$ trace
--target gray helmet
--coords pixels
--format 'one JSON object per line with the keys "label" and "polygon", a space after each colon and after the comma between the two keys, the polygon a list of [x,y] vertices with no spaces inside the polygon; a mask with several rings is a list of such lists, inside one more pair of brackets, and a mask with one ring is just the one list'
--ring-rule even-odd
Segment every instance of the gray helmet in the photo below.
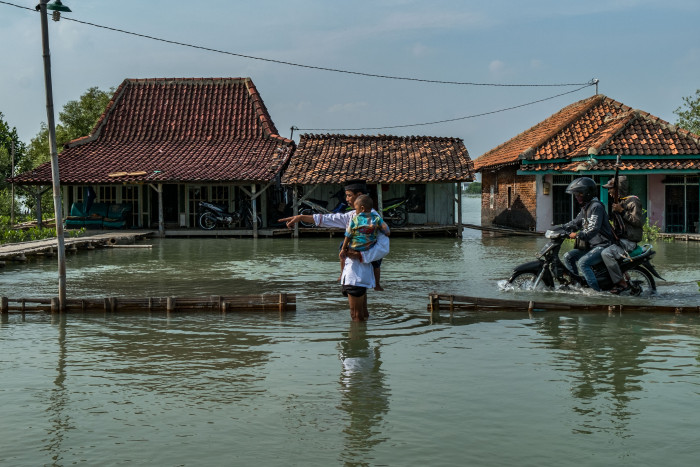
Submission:
{"label": "gray helmet", "polygon": [[576,193],[581,193],[583,196],[583,202],[586,203],[592,200],[597,194],[597,186],[596,182],[592,179],[588,177],[582,177],[576,179],[567,186],[566,193],[574,195]]}

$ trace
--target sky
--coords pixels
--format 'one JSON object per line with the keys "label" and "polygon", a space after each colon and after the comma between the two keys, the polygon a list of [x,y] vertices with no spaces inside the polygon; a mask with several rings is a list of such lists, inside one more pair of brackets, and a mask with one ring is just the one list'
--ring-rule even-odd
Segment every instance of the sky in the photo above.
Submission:
{"label": "sky", "polygon": [[[696,0],[451,0],[258,0],[254,2],[223,0],[182,1],[178,0],[65,0],[63,4],[73,9],[58,22],[49,21],[51,64],[55,116],[69,100],[76,100],[93,85],[108,92],[127,78],[251,77],[281,135],[290,138],[292,125],[296,142],[302,133],[461,137],[473,160],[570,104],[595,94],[594,85],[575,91],[596,78],[599,93],[673,123],[678,121],[674,111],[700,87],[700,3]],[[38,0],[0,0],[0,110],[10,127],[16,127],[21,139],[28,144],[47,120],[39,13],[33,10]],[[476,86],[389,79],[319,70],[307,67],[333,68],[359,73],[430,80],[507,85],[520,84],[580,84],[576,86]],[[168,43],[67,20],[68,18],[152,37],[228,52],[221,53]],[[431,125],[405,126],[446,120],[453,121]],[[308,67],[286,65],[266,60],[290,62]],[[491,113],[514,106],[513,110]]]}

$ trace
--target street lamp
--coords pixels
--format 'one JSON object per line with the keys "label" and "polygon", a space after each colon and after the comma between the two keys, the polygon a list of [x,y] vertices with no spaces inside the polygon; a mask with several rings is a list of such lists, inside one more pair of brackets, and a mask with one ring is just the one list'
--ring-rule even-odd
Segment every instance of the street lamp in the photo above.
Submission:
{"label": "street lamp", "polygon": [[62,216],[62,208],[60,188],[60,182],[56,140],[51,77],[51,72],[47,14],[47,9],[53,10],[56,14],[54,20],[60,19],[60,11],[71,12],[69,8],[64,5],[58,0],[47,6],[48,0],[41,0],[36,10],[40,10],[45,83],[49,142],[51,157],[52,183],[56,229],[58,257],[59,292],[59,311],[65,311],[66,293],[66,278],[65,245]]}

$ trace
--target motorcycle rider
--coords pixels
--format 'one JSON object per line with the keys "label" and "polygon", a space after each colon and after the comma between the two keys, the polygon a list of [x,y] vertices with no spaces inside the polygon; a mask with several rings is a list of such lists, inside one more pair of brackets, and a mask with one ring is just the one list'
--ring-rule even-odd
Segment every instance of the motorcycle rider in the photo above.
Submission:
{"label": "motorcycle rider", "polygon": [[608,189],[613,200],[618,199],[619,203],[612,204],[612,210],[620,215],[623,225],[620,232],[615,232],[618,237],[618,244],[614,244],[604,249],[602,253],[602,257],[615,287],[609,291],[614,294],[619,294],[629,289],[629,285],[619,266],[618,259],[625,257],[637,247],[637,243],[643,239],[643,226],[646,220],[641,202],[637,196],[629,196],[627,177],[619,175],[616,189],[614,177],[602,187]]}
{"label": "motorcycle rider", "polygon": [[605,207],[596,196],[597,192],[597,185],[594,180],[588,177],[581,177],[574,180],[566,189],[566,193],[572,194],[582,208],[574,220],[561,226],[571,232],[568,237],[576,240],[576,248],[571,250],[564,255],[564,264],[571,273],[578,274],[579,268],[589,287],[596,291],[601,291],[593,270],[593,266],[601,262],[603,250],[612,244],[613,234]]}

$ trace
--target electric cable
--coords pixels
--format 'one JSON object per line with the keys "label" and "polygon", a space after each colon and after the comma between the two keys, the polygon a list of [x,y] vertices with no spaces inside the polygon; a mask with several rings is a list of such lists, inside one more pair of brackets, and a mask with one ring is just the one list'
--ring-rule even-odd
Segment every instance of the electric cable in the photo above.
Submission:
{"label": "electric cable", "polygon": [[338,128],[334,129],[324,128],[299,128],[293,125],[292,130],[297,131],[323,131],[328,132],[351,131],[381,130],[390,129],[424,126],[445,123],[479,117],[507,111],[516,109],[542,102],[573,93],[594,85],[597,83],[590,83],[576,89],[545,98],[514,106],[467,116],[430,122],[390,126],[355,128]]}
{"label": "electric cable", "polygon": [[[281,60],[259,57],[233,52],[166,39],[144,34],[138,33],[68,17],[63,17],[64,20],[71,21],[81,24],[143,38],[170,44],[248,59],[308,69],[354,75],[375,78],[408,81],[435,84],[462,85],[467,86],[496,87],[565,87],[586,85],[590,85],[593,80],[587,83],[525,84],[483,83],[439,80],[405,77],[387,75],[356,71],[302,64]],[[0,0],[0,4],[4,4],[27,10],[34,11],[33,9],[14,4],[6,1]]]}

